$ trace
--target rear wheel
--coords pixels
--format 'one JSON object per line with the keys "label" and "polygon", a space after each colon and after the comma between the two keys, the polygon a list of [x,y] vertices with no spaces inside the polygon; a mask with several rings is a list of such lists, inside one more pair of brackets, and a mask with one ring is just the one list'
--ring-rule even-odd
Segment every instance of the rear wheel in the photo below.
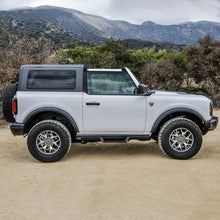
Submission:
{"label": "rear wheel", "polygon": [[71,136],[69,131],[66,127],[66,126],[59,122],[54,120],[46,120],[41,122],[40,122],[33,127],[29,133],[29,134],[27,142],[29,151],[33,157],[40,161],[45,162],[54,162],[59,160],[65,156],[69,151],[71,146]]}
{"label": "rear wheel", "polygon": [[172,158],[179,159],[187,159],[192,157],[200,150],[202,143],[202,134],[200,129],[197,124],[190,120],[185,118],[174,118],[165,123],[162,127],[159,133],[158,138],[158,142],[161,149],[166,155]]}

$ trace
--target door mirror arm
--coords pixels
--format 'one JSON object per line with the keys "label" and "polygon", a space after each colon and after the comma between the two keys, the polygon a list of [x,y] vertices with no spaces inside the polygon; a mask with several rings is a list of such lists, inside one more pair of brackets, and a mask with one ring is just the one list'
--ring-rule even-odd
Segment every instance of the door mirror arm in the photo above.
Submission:
{"label": "door mirror arm", "polygon": [[137,94],[139,95],[146,96],[150,96],[150,95],[155,93],[155,91],[150,90],[148,87],[142,84],[139,84],[138,88],[137,89]]}

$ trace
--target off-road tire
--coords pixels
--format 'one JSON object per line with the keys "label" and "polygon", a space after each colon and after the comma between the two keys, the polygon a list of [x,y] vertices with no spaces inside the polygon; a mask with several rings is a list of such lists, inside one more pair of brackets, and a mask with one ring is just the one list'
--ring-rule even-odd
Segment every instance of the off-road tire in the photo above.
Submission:
{"label": "off-road tire", "polygon": [[4,119],[8,122],[13,122],[15,121],[13,116],[12,109],[12,100],[16,93],[17,89],[17,85],[8,85],[4,90],[3,92],[2,107]]}
{"label": "off-road tire", "polygon": [[[35,125],[30,131],[28,137],[27,141],[28,149],[32,156],[38,160],[44,162],[54,162],[59,160],[65,156],[66,155],[67,155],[71,147],[71,135],[69,131],[66,126],[62,124],[62,123],[55,120],[44,120]],[[37,144],[37,138],[39,134],[46,130],[47,130],[55,132],[59,135],[61,142],[60,147],[58,151],[50,155],[43,153],[38,149]]]}
{"label": "off-road tire", "polygon": [[[202,134],[200,129],[197,124],[186,118],[178,117],[170,120],[165,123],[159,131],[158,140],[159,145],[163,153],[169,157],[176,159],[188,159],[192,157],[197,154],[197,153],[200,149],[202,144]],[[171,147],[169,139],[171,134],[174,130],[180,128],[185,128],[189,130],[193,135],[194,139],[194,141],[191,147],[187,150],[182,152],[178,152],[176,151]]]}

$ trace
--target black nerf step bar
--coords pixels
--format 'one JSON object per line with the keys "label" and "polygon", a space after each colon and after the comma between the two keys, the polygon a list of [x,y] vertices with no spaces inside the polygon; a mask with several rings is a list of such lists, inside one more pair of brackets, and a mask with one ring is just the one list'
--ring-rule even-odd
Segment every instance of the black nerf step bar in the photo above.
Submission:
{"label": "black nerf step bar", "polygon": [[126,143],[131,140],[135,140],[146,141],[151,139],[151,136],[149,135],[123,135],[125,136],[109,135],[104,136],[102,135],[83,135],[81,136],[77,136],[75,137],[77,141],[84,143],[91,142],[98,142],[100,141],[104,143]]}

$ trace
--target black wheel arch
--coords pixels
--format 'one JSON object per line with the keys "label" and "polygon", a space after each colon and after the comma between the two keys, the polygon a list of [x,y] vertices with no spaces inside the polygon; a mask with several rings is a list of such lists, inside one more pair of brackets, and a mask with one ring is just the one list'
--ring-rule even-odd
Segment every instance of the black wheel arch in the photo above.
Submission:
{"label": "black wheel arch", "polygon": [[157,136],[162,125],[169,120],[175,117],[179,117],[181,116],[189,119],[195,122],[199,127],[204,134],[206,132],[204,131],[203,130],[203,123],[205,120],[203,116],[198,112],[192,109],[188,108],[184,108],[179,107],[181,108],[174,108],[166,111],[160,115],[154,123],[151,130],[152,134],[152,137],[157,137]]}
{"label": "black wheel arch", "polygon": [[75,135],[79,130],[77,125],[75,121],[70,114],[69,114],[65,111],[61,109],[55,108],[46,107],[44,108],[40,108],[35,110],[28,114],[24,120],[24,134],[27,134],[33,126],[37,123],[41,121],[50,119],[59,121],[63,123],[69,130],[71,134],[72,138],[72,140],[74,139]]}

